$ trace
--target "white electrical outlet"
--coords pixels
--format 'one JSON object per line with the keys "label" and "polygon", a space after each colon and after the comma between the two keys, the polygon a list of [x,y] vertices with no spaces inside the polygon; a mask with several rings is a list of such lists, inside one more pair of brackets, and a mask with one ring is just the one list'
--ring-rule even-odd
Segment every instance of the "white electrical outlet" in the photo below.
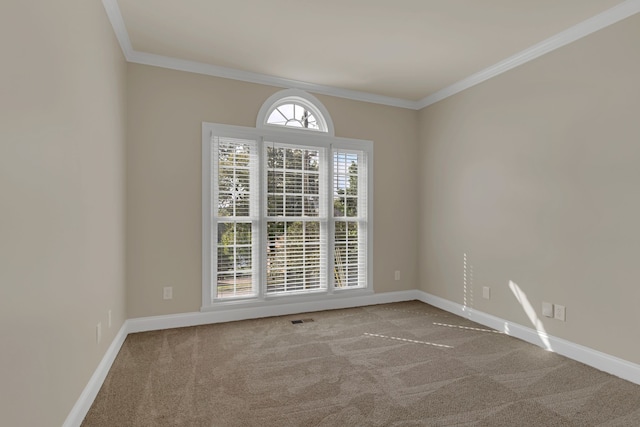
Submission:
{"label": "white electrical outlet", "polygon": [[490,287],[484,286],[482,290],[482,294],[483,298],[489,300],[490,298]]}
{"label": "white electrical outlet", "polygon": [[112,326],[112,311],[110,310],[108,310],[108,328],[111,328]]}
{"label": "white electrical outlet", "polygon": [[98,323],[96,327],[96,342],[99,344],[101,341],[101,323]]}
{"label": "white electrical outlet", "polygon": [[163,292],[163,299],[168,300],[169,300],[173,298],[173,288],[171,287],[164,287]]}
{"label": "white electrical outlet", "polygon": [[556,304],[554,306],[554,318],[561,321],[565,321],[566,319],[566,311],[565,306],[564,306]]}
{"label": "white electrical outlet", "polygon": [[543,316],[550,318],[554,317],[554,311],[553,304],[547,302],[543,302],[542,305],[542,312]]}
{"label": "white electrical outlet", "polygon": [[400,271],[398,270],[396,270],[394,275],[395,281],[399,281],[400,279]]}

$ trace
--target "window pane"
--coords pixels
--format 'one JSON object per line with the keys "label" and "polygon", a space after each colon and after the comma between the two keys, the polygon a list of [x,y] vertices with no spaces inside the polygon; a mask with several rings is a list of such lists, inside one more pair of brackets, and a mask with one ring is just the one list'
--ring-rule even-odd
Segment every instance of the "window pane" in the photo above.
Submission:
{"label": "window pane", "polygon": [[316,118],[312,112],[305,106],[295,103],[287,103],[279,106],[270,113],[265,123],[290,127],[314,129],[319,130],[319,126]]}
{"label": "window pane", "polygon": [[227,139],[219,138],[217,146],[218,174],[217,184],[218,208],[218,215],[223,217],[242,216],[250,216],[249,200],[251,196],[251,184],[250,179],[252,160],[251,144],[242,140]]}
{"label": "window pane", "polygon": [[285,175],[285,188],[287,193],[296,193],[294,194],[302,193],[302,173],[288,172]]}
{"label": "window pane", "polygon": [[319,152],[315,150],[311,151],[306,149],[305,154],[305,158],[304,169],[308,171],[319,171]]}
{"label": "window pane", "polygon": [[252,242],[252,223],[236,223],[236,243],[240,245],[250,245]]}
{"label": "window pane", "polygon": [[347,216],[348,217],[356,217],[359,215],[358,210],[358,182],[359,178],[358,173],[358,154],[345,152],[334,152],[334,166],[333,191],[334,205],[334,216],[339,217]]}
{"label": "window pane", "polygon": [[284,216],[284,196],[274,195],[268,195],[267,200],[267,215],[271,217],[280,216]]}
{"label": "window pane", "polygon": [[304,216],[319,216],[319,196],[308,196],[304,198]]}
{"label": "window pane", "polygon": [[234,223],[219,223],[218,226],[217,242],[218,246],[233,246],[235,241],[235,228]]}
{"label": "window pane", "polygon": [[303,199],[302,196],[288,195],[285,200],[286,209],[285,216],[302,216],[303,209],[302,202]]}
{"label": "window pane", "polygon": [[234,266],[234,248],[232,247],[228,248],[220,247],[218,249],[218,257],[217,270],[219,274],[230,274],[233,278]]}
{"label": "window pane", "polygon": [[217,278],[215,294],[218,298],[232,297],[253,294],[252,278],[253,274],[252,243],[252,222],[225,222],[218,223],[217,242]]}
{"label": "window pane", "polygon": [[299,149],[285,149],[285,169],[294,170],[301,170],[303,162],[303,155],[304,151]]}
{"label": "window pane", "polygon": [[278,169],[282,169],[284,165],[284,151],[282,148],[268,147],[267,150],[267,162],[268,168]]}
{"label": "window pane", "polygon": [[320,223],[316,221],[311,222],[299,221],[268,222],[267,276],[267,293],[298,291],[317,289],[321,287],[321,252]]}
{"label": "window pane", "polygon": [[319,194],[319,175],[315,173],[306,173],[304,177],[304,190],[305,194]]}
{"label": "window pane", "polygon": [[282,114],[282,115],[288,119],[293,118],[294,116],[294,111],[293,113],[294,105],[292,104],[283,104],[277,108]]}
{"label": "window pane", "polygon": [[236,201],[235,208],[235,216],[240,217],[248,217],[250,214],[250,201],[248,198],[244,198]]}
{"label": "window pane", "polygon": [[354,221],[335,221],[335,240],[334,244],[335,268],[335,287],[344,287],[361,286],[359,274],[360,268],[359,264],[360,260],[359,248],[360,246],[358,232],[358,222]]}
{"label": "window pane", "polygon": [[285,116],[278,110],[276,108],[269,116],[267,120],[267,123],[272,124],[285,125],[287,120]]}
{"label": "window pane", "polygon": [[282,172],[278,171],[269,170],[267,180],[268,178],[268,193],[274,194],[275,193],[280,193],[280,194],[284,192],[284,175]]}
{"label": "window pane", "polygon": [[[320,195],[319,171],[320,167],[320,150],[315,150],[281,147],[274,143],[268,143],[272,145],[267,148],[267,217],[277,216],[300,217],[319,216],[321,204]],[[278,197],[282,193],[285,197]],[[282,165],[282,169],[276,167]]]}
{"label": "window pane", "polygon": [[235,162],[236,166],[244,167],[248,167],[250,164],[250,152],[247,147],[241,147],[235,151]]}
{"label": "window pane", "polygon": [[236,270],[241,271],[251,270],[252,266],[252,260],[251,247],[238,247],[236,250]]}

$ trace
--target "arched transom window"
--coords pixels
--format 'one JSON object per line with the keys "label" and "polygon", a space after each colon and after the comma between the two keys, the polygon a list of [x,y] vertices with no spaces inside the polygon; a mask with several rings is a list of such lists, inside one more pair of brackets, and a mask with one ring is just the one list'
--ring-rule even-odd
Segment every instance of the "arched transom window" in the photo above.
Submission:
{"label": "arched transom window", "polygon": [[257,127],[274,126],[298,129],[306,129],[314,131],[325,132],[333,136],[334,134],[333,124],[327,110],[317,98],[303,91],[294,89],[289,89],[278,92],[265,101],[258,115],[257,123]]}
{"label": "arched transom window", "polygon": [[307,128],[309,129],[320,130],[317,119],[313,113],[305,106],[295,102],[291,102],[277,106],[271,113],[267,119],[267,124],[286,126],[290,127]]}

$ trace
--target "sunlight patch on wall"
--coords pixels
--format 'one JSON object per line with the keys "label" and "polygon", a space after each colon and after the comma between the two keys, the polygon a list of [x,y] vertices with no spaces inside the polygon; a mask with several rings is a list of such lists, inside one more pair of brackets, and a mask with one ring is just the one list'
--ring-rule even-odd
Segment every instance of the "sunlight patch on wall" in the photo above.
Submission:
{"label": "sunlight patch on wall", "polygon": [[538,336],[543,343],[543,347],[550,351],[554,351],[551,345],[547,334],[541,321],[538,317],[526,294],[522,290],[516,283],[510,280],[509,283],[509,287],[520,304],[537,332]]}

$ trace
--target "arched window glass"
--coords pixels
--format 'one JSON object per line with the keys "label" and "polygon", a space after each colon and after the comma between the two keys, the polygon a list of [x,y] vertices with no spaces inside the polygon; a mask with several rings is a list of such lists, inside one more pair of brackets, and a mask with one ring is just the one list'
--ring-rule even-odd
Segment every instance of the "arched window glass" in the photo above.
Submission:
{"label": "arched window glass", "polygon": [[289,89],[278,92],[265,101],[258,115],[257,122],[257,127],[274,126],[279,126],[287,128],[292,128],[301,130],[306,129],[313,131],[325,132],[332,136],[334,135],[333,124],[327,110],[317,98],[303,91],[294,89]]}
{"label": "arched window glass", "polygon": [[307,107],[298,103],[292,102],[276,106],[267,119],[266,123],[268,124],[311,129],[320,130],[316,117]]}

